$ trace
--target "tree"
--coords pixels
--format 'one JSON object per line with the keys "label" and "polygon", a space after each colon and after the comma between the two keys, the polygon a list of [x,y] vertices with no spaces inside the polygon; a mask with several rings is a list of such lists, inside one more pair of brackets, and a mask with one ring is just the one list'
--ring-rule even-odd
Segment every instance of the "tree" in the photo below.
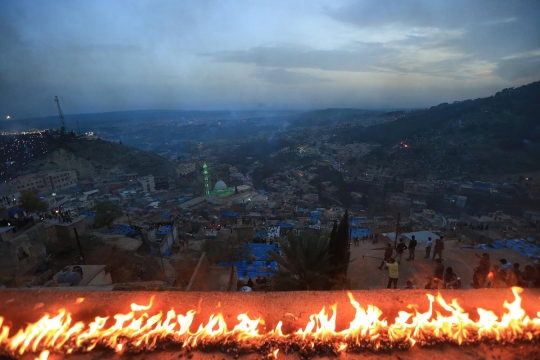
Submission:
{"label": "tree", "polygon": [[350,261],[349,236],[349,214],[347,209],[341,221],[337,230],[338,248],[338,253],[337,251],[338,259],[338,274],[347,276],[348,265]]}
{"label": "tree", "polygon": [[331,232],[329,241],[327,249],[328,249],[328,253],[330,258],[330,262],[331,264],[335,264],[337,263],[336,259],[336,255],[338,251],[339,246],[337,238],[337,230],[338,228],[337,221],[334,221],[333,227]]}
{"label": "tree", "polygon": [[45,201],[41,201],[37,194],[32,191],[28,190],[23,190],[21,193],[20,203],[24,209],[30,212],[40,211],[41,212],[47,211],[49,205]]}
{"label": "tree", "polygon": [[98,227],[106,226],[109,227],[115,219],[119,217],[123,214],[122,210],[118,204],[108,201],[106,202],[100,202],[95,205],[92,209],[96,211],[96,215],[94,220],[94,224]]}
{"label": "tree", "polygon": [[338,227],[335,222],[333,227],[328,248],[328,251],[330,255],[330,261],[334,276],[342,275],[346,275],[349,261],[350,260],[349,243],[349,220],[348,211],[347,209]]}
{"label": "tree", "polygon": [[268,257],[270,261],[275,261],[281,266],[275,277],[275,283],[278,290],[329,290],[332,286],[332,280],[328,275],[330,257],[328,253],[328,237],[305,233],[299,235],[290,235],[288,239],[280,241],[281,251],[281,255],[272,250],[268,250]]}

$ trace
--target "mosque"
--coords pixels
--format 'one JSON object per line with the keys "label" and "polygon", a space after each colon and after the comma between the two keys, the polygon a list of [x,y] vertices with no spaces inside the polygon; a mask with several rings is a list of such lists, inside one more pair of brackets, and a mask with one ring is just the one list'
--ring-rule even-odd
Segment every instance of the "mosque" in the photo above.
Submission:
{"label": "mosque", "polygon": [[227,187],[224,181],[218,180],[214,185],[213,190],[211,190],[210,181],[210,176],[206,162],[203,165],[203,172],[202,172],[204,180],[204,184],[205,188],[204,188],[206,196],[213,196],[222,198],[230,196],[235,193],[235,189]]}

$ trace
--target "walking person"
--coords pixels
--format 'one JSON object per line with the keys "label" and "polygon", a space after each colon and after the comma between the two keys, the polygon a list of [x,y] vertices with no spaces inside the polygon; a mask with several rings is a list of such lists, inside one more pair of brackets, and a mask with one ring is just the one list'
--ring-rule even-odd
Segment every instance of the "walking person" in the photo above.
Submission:
{"label": "walking person", "polygon": [[393,282],[394,289],[397,289],[397,283],[399,275],[398,264],[395,260],[394,258],[390,258],[388,262],[386,262],[386,265],[389,271],[389,278],[387,286],[388,289],[390,289]]}
{"label": "walking person", "polygon": [[[392,257],[393,252],[393,248],[391,243],[388,243],[388,245],[385,251],[383,260],[381,264],[378,268],[382,270],[382,266],[386,264],[386,262],[390,260]],[[384,269],[388,269],[387,267]]]}
{"label": "walking person", "polygon": [[[403,254],[407,247],[404,242],[404,238],[400,238],[399,244],[397,244],[396,248],[396,252],[397,254],[395,258],[396,263],[400,263]],[[398,259],[399,257],[399,261]]]}
{"label": "walking person", "polygon": [[426,241],[425,254],[426,256],[423,258],[429,258],[431,253],[431,249],[433,244],[431,237],[429,237],[427,243]]}
{"label": "walking person", "polygon": [[415,249],[417,245],[417,242],[414,235],[412,235],[411,240],[408,247],[409,253],[409,258],[406,260],[414,260],[415,254]]}
{"label": "walking person", "polygon": [[442,252],[444,248],[444,236],[440,236],[437,240],[436,238],[434,249],[432,260],[433,262],[435,259],[436,255],[439,255],[439,259],[443,260],[442,256]]}

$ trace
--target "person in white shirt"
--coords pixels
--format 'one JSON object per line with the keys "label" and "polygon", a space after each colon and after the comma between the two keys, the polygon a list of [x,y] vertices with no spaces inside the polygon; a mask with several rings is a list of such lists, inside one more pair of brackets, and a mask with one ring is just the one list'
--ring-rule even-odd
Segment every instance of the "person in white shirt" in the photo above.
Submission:
{"label": "person in white shirt", "polygon": [[509,272],[512,268],[512,263],[509,262],[505,259],[500,259],[500,264],[501,262],[500,269],[500,270],[505,272],[507,277]]}
{"label": "person in white shirt", "polygon": [[431,237],[429,237],[427,243],[426,241],[425,254],[426,254],[425,258],[429,258],[430,257],[431,249],[433,243]]}

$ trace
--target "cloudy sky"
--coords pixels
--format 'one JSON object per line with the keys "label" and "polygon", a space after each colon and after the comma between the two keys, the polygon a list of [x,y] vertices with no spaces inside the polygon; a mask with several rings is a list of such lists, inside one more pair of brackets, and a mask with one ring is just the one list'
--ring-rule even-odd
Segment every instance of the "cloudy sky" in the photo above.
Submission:
{"label": "cloudy sky", "polygon": [[54,96],[59,95],[65,113],[75,113],[146,109],[305,109],[333,107],[384,108],[411,108],[429,106],[443,102],[488,96],[506,87],[523,85],[540,79],[540,1],[451,0],[377,0],[371,1],[313,0],[299,1],[261,0],[241,1],[181,0],[62,0],[48,1],[0,0],[0,115],[18,118],[56,114]]}

